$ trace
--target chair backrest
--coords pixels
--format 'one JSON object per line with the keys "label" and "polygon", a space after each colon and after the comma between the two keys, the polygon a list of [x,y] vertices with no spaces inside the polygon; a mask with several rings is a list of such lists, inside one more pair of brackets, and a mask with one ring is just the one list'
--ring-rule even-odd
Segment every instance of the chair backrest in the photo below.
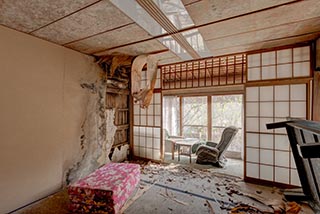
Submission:
{"label": "chair backrest", "polygon": [[238,132],[238,128],[234,127],[235,126],[231,126],[224,129],[219,143],[216,148],[220,151],[219,155],[219,159],[227,149],[230,144],[237,133]]}
{"label": "chair backrest", "polygon": [[170,137],[169,133],[167,129],[163,128],[164,138],[166,140]]}

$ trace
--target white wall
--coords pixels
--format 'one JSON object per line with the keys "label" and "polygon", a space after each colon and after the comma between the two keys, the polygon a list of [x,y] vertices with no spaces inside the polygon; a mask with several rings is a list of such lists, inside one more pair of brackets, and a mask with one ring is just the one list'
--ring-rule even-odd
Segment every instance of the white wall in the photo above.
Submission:
{"label": "white wall", "polygon": [[81,125],[85,116],[87,103],[90,95],[89,91],[80,87],[80,83],[97,81],[100,69],[94,63],[92,58],[79,53],[1,26],[0,27],[0,139],[0,213],[6,213],[58,190],[64,182],[64,173],[75,161],[80,152]]}

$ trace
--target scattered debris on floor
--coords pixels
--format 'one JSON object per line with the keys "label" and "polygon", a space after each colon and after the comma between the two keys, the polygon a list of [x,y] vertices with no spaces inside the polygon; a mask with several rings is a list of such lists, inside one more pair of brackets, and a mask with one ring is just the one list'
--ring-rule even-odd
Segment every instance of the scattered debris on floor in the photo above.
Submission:
{"label": "scattered debris on floor", "polygon": [[[141,173],[145,175],[149,182],[154,183],[163,183],[163,185],[167,185],[177,187],[193,182],[195,189],[191,190],[187,188],[183,191],[186,193],[197,196],[201,195],[205,196],[209,192],[210,198],[214,198],[213,202],[206,200],[204,204],[209,208],[209,213],[217,213],[217,210],[210,205],[215,202],[219,205],[220,210],[218,213],[230,213],[234,214],[239,213],[297,213],[301,212],[301,206],[295,202],[289,202],[285,201],[282,191],[277,188],[266,187],[252,184],[246,183],[239,177],[215,172],[214,169],[197,169],[182,165],[176,164],[161,164],[150,162],[143,162],[138,162],[141,166]],[[187,202],[174,197],[175,200],[179,200],[183,206],[191,205]],[[173,200],[173,198],[167,194],[161,193],[160,195]],[[202,193],[194,193],[195,190]],[[312,211],[304,213],[313,213]]]}
{"label": "scattered debris on floor", "polygon": [[[197,169],[182,165],[176,164],[163,164],[141,161],[134,161],[141,165],[141,180],[139,186],[136,190],[134,195],[130,198],[121,210],[121,213],[128,214],[138,214],[151,213],[155,214],[168,213],[182,213],[186,214],[190,213],[229,214],[248,214],[252,213],[259,214],[277,213],[278,214],[286,213],[291,214],[313,214],[314,212],[305,204],[301,204],[285,201],[281,190],[276,188],[262,186],[246,183],[240,178],[235,176],[218,173],[213,169]],[[68,213],[67,209],[68,199],[63,195],[66,193],[60,192],[60,193],[47,199],[22,213],[24,214],[53,213]]]}

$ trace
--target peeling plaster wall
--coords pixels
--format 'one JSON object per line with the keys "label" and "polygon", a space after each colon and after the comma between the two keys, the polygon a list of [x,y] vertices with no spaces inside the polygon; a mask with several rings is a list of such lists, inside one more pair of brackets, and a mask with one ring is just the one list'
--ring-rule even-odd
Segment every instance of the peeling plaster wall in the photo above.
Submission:
{"label": "peeling plaster wall", "polygon": [[112,120],[113,114],[105,112],[105,77],[101,70],[94,62],[93,58],[7,28],[0,26],[0,61],[1,85],[0,96],[1,100],[0,111],[0,187],[1,191],[0,198],[0,213],[6,213],[55,192],[65,184],[66,180],[71,181],[80,177],[90,172],[102,164],[109,161],[108,154],[112,144],[108,137],[108,124]]}

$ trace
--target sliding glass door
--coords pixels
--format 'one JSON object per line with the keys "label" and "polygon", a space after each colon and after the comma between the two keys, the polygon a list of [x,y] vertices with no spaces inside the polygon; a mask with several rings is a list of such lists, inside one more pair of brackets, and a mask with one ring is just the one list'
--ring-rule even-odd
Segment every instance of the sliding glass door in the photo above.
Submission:
{"label": "sliding glass door", "polygon": [[224,95],[220,96],[211,96],[212,104],[211,110],[212,112],[212,141],[219,142],[222,133],[224,129],[229,126],[234,126],[240,129],[239,131],[230,145],[228,149],[230,155],[240,158],[243,148],[243,137],[242,132],[243,116],[243,102],[242,104],[243,95]]}
{"label": "sliding glass door", "polygon": [[164,114],[163,123],[163,127],[168,130],[171,135],[181,135],[188,138],[196,138],[202,141],[210,141],[219,142],[224,129],[229,126],[234,126],[240,129],[235,138],[229,147],[226,155],[229,157],[238,158],[242,158],[243,144],[243,128],[242,130],[243,122],[243,94],[238,95],[204,96],[193,96],[191,97],[163,96],[163,110]]}
{"label": "sliding glass door", "polygon": [[182,132],[185,137],[196,138],[200,139],[204,141],[208,139],[208,135],[207,114],[207,96],[199,96],[195,97],[183,97],[182,100]]}

